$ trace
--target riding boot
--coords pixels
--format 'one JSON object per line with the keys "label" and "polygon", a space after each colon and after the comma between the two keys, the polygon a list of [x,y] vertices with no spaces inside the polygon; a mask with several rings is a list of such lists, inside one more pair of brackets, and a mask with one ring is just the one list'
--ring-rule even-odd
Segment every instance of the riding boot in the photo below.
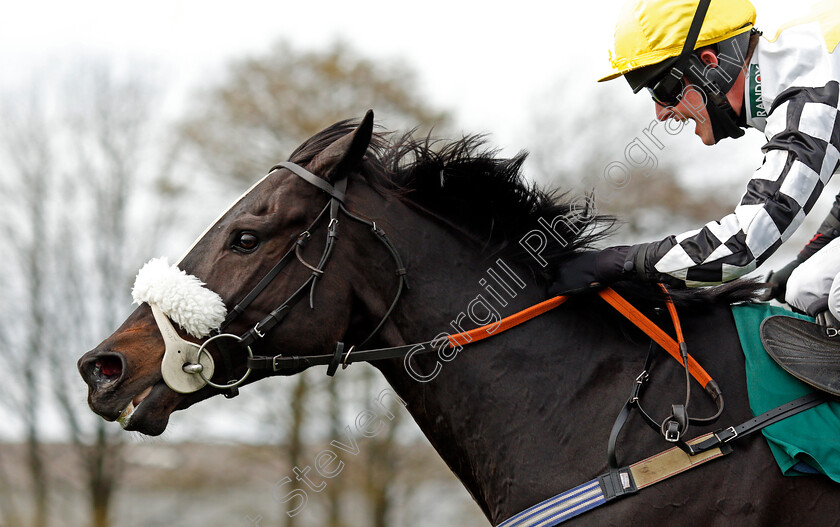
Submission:
{"label": "riding boot", "polygon": [[784,316],[773,316],[763,322],[761,328],[761,338],[768,353],[778,364],[796,378],[818,389],[840,397],[840,322],[826,309],[815,313],[815,322]]}

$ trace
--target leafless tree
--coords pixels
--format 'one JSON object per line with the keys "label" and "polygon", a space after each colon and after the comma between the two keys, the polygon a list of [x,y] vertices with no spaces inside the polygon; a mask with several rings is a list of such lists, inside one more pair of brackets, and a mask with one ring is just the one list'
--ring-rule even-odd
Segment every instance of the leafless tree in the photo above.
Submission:
{"label": "leafless tree", "polygon": [[345,43],[338,42],[326,51],[302,52],[284,42],[278,42],[267,54],[231,62],[223,81],[197,94],[195,106],[181,128],[185,143],[195,147],[194,151],[204,168],[228,180],[250,183],[256,175],[263,173],[307,138],[339,120],[362,116],[368,108],[374,109],[378,121],[394,129],[445,127],[450,122],[446,112],[432,110],[422,102],[414,73],[402,64],[371,61],[360,56]]}
{"label": "leafless tree", "polygon": [[8,297],[0,327],[0,352],[19,374],[4,380],[13,384],[17,410],[25,426],[34,503],[33,527],[50,526],[48,476],[40,447],[41,432],[39,416],[47,404],[57,406],[68,440],[73,444],[90,502],[91,526],[104,527],[110,524],[109,507],[124,468],[120,461],[121,431],[92,414],[85,403],[85,389],[74,366],[78,356],[112,330],[130,309],[130,278],[150,249],[150,237],[135,227],[142,198],[138,184],[143,179],[148,189],[166,168],[152,147],[154,119],[153,92],[149,81],[138,74],[117,73],[116,69],[102,62],[77,63],[71,72],[37,83],[42,89],[31,88],[29,99],[14,95],[8,96],[0,148],[4,160],[2,229],[3,243],[15,248],[12,275],[20,278],[20,286]]}
{"label": "leafless tree", "polygon": [[3,231],[7,238],[7,246],[16,249],[9,252],[8,271],[23,278],[16,282],[14,307],[7,306],[2,324],[8,324],[1,333],[8,339],[4,346],[7,356],[9,378],[20,387],[8,400],[19,417],[24,429],[27,461],[31,480],[32,504],[33,511],[31,523],[32,527],[45,527],[48,523],[49,506],[48,501],[49,488],[47,471],[41,446],[43,434],[39,417],[44,407],[43,395],[44,371],[43,351],[46,345],[45,333],[48,327],[49,292],[44,278],[47,274],[47,263],[41,250],[42,244],[49,243],[48,220],[48,205],[43,198],[52,184],[53,148],[48,134],[49,124],[42,103],[33,92],[28,98],[19,101],[17,106],[6,111],[4,116],[3,139],[8,158],[7,171],[3,179],[3,194],[9,202],[4,206]]}
{"label": "leafless tree", "polygon": [[[449,116],[424,104],[413,72],[400,64],[372,61],[361,57],[341,41],[322,52],[302,52],[281,41],[264,55],[231,62],[221,83],[211,86],[196,96],[196,104],[180,127],[181,137],[194,161],[220,178],[245,187],[279,160],[284,159],[305,139],[337,121],[362,116],[368,108],[374,109],[378,120],[393,129],[442,132],[450,122]],[[303,466],[305,446],[301,433],[307,423],[308,409],[314,404],[324,404],[318,413],[330,421],[326,432],[336,438],[346,425],[340,421],[344,407],[335,385],[312,381],[312,375],[322,372],[307,372],[290,382],[292,388],[283,392],[287,399],[286,432],[282,445],[290,467]],[[371,483],[368,488],[374,516],[385,518],[388,510],[387,485],[388,471],[369,466]],[[343,483],[336,477],[328,486],[325,505],[330,527],[342,525],[339,515]],[[364,445],[370,459],[382,459],[394,437],[390,435]],[[281,514],[289,527],[295,525],[298,519]],[[353,368],[339,375],[352,379],[356,374]],[[276,401],[277,392],[266,392],[268,397]],[[365,404],[369,404],[375,394],[369,393]],[[326,390],[326,402],[321,396]]]}

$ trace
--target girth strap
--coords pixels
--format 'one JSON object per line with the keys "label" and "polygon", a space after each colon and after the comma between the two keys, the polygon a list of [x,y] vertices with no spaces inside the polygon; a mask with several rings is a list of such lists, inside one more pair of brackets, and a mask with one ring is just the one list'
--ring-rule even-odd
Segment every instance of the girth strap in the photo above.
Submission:
{"label": "girth strap", "polygon": [[781,420],[816,406],[828,400],[828,396],[819,392],[812,392],[736,426],[729,427],[725,430],[704,435],[687,442],[689,453],[680,447],[675,447],[631,465],[611,470],[595,479],[533,506],[501,523],[496,527],[552,527],[594,508],[624,496],[632,495],[642,489],[732,452],[731,441],[748,435]]}
{"label": "girth strap", "polygon": [[[675,447],[628,466],[604,474],[590,481],[542,502],[500,523],[496,527],[551,527],[564,522],[594,508],[619,498],[634,494],[642,489],[723,456],[731,452],[731,446],[723,445],[702,455],[690,456]],[[699,442],[710,436],[703,436],[692,441]]]}
{"label": "girth strap", "polygon": [[829,400],[827,395],[819,391],[815,391],[766,412],[736,426],[731,426],[721,431],[717,431],[709,438],[702,442],[689,445],[691,452],[697,454],[705,452],[722,444],[727,443],[738,437],[743,437],[791,416],[819,405]]}

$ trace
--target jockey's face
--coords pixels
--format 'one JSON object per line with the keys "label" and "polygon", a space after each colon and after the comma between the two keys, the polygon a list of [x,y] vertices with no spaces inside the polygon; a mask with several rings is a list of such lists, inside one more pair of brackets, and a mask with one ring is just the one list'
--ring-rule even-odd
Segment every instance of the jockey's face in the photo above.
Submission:
{"label": "jockey's face", "polygon": [[[712,126],[706,106],[706,97],[684,77],[682,96],[675,106],[665,106],[659,103],[655,103],[655,112],[658,120],[664,121],[670,118],[685,122],[689,120],[695,121],[695,133],[705,145],[715,145],[715,140]],[[743,110],[745,76],[743,68],[726,96],[732,109],[738,114]],[[704,65],[712,67],[718,67],[717,55],[710,46],[699,51],[699,56]]]}
{"label": "jockey's face", "polygon": [[682,97],[675,106],[664,106],[659,103],[655,103],[656,118],[662,122],[670,118],[684,122],[692,119],[695,123],[695,133],[705,145],[711,145],[716,144],[708,112],[705,105],[705,100],[704,96],[684,79],[685,87]]}

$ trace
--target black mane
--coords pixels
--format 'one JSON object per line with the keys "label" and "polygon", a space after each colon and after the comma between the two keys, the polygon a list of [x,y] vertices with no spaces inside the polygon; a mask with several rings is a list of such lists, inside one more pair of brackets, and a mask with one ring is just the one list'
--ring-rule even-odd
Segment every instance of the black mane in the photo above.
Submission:
{"label": "black mane", "polygon": [[[511,158],[499,158],[498,151],[487,147],[484,136],[474,135],[447,142],[428,137],[417,139],[410,132],[403,135],[375,133],[362,169],[362,175],[381,192],[397,196],[410,205],[424,210],[482,248],[489,258],[502,256],[530,270],[540,283],[549,284],[566,259],[577,251],[589,248],[609,235],[617,222],[613,216],[596,214],[590,196],[575,196],[541,188],[525,179],[521,171],[528,152],[522,152]],[[683,304],[748,301],[754,296],[757,286],[752,282],[740,281],[715,288],[685,290],[674,294],[676,302]],[[290,161],[305,165],[319,152],[357,127],[359,121],[347,120],[335,124],[312,137],[292,153]],[[549,263],[545,267],[523,248],[519,240],[536,228],[547,234],[545,224],[553,225],[557,238],[547,235],[549,244],[540,254]],[[659,297],[658,288],[631,286],[635,297]]]}
{"label": "black mane", "polygon": [[[585,196],[573,197],[553,191],[547,191],[525,180],[521,170],[528,153],[522,152],[510,159],[498,157],[498,152],[487,147],[484,137],[479,135],[467,136],[459,140],[446,142],[428,137],[417,139],[410,132],[401,136],[379,132],[374,136],[362,174],[380,190],[397,196],[408,204],[422,209],[454,228],[463,236],[480,245],[489,256],[502,255],[529,269],[544,281],[549,280],[563,260],[577,250],[587,248],[606,236],[615,222],[614,217],[594,214]],[[337,123],[321,132],[299,147],[290,157],[291,161],[304,164],[334,141],[352,131],[358,125],[357,121],[348,120]],[[521,246],[520,239],[534,229],[540,229],[540,218],[553,226],[559,240],[548,234],[549,244],[541,254],[550,264],[545,268]],[[554,221],[561,216],[564,221]]]}

